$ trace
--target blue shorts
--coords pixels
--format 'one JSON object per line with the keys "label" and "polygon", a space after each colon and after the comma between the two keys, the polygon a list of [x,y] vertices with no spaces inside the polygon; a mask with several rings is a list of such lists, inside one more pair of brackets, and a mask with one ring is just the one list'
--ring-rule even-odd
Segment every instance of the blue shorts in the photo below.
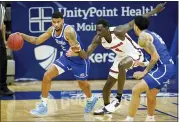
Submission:
{"label": "blue shorts", "polygon": [[65,71],[72,69],[73,73],[76,78],[76,80],[87,80],[89,73],[90,66],[90,62],[89,59],[83,59],[79,57],[67,57],[63,55],[54,62],[55,65],[60,67]]}
{"label": "blue shorts", "polygon": [[170,79],[175,76],[176,71],[175,69],[175,65],[173,64],[165,64],[161,65],[158,67],[153,68],[147,75],[143,78],[148,85],[149,89],[158,88],[156,89],[161,89],[164,85],[164,83],[168,81]]}

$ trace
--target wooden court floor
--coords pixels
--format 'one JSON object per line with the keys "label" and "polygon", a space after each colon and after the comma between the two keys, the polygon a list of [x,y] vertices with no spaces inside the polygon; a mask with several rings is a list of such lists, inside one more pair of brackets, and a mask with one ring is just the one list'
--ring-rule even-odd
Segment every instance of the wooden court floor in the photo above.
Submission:
{"label": "wooden court floor", "polygon": [[[33,116],[28,112],[32,109],[39,103],[41,86],[41,82],[21,83],[16,83],[8,87],[16,93],[13,97],[3,97],[1,101],[1,121],[33,121],[37,122],[42,121],[74,121],[78,122],[82,121],[83,122],[87,121],[92,122],[111,121],[121,121],[127,116],[127,112],[129,103],[131,96],[131,88],[139,81],[133,80],[127,80],[125,84],[124,92],[123,97],[120,108],[112,114],[108,115],[95,116],[91,113],[87,114],[84,113],[84,108],[86,100],[84,94],[80,90],[76,81],[53,81],[50,94],[52,95],[48,101],[49,116],[43,117],[37,117]],[[159,93],[157,97],[157,104],[155,114],[156,121],[168,121],[170,122],[178,120],[178,112],[177,114],[178,106],[178,98],[176,93],[169,93],[165,94]],[[94,81],[90,81],[91,87],[93,91],[94,95],[99,96],[99,100],[96,105],[94,109],[95,110],[99,108],[103,105],[101,91],[104,85],[105,81],[100,81],[96,80]],[[147,112],[146,99],[145,95],[141,95],[141,99],[140,106],[135,117],[135,121],[145,121],[145,119]],[[117,86],[115,85],[112,90],[111,97],[111,101],[114,96],[116,91]]]}

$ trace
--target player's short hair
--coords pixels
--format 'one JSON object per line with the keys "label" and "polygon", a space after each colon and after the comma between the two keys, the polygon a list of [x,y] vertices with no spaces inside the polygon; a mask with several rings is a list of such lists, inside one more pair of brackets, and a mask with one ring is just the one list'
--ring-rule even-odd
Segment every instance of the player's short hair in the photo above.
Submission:
{"label": "player's short hair", "polygon": [[107,20],[103,19],[99,19],[96,23],[96,25],[102,24],[104,27],[109,27],[109,24]]}
{"label": "player's short hair", "polygon": [[150,23],[148,18],[146,17],[141,16],[137,16],[134,20],[135,24],[137,25],[140,30],[144,30],[148,28]]}
{"label": "player's short hair", "polygon": [[63,19],[64,18],[62,13],[58,11],[57,11],[52,14],[52,18],[62,18]]}

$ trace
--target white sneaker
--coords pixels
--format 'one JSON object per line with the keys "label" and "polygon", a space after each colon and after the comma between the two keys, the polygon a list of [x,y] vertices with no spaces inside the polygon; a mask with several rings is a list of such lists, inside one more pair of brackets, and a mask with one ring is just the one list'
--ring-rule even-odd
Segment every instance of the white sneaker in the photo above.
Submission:
{"label": "white sneaker", "polygon": [[128,116],[127,117],[124,121],[123,119],[123,122],[133,122],[134,119]]}
{"label": "white sneaker", "polygon": [[102,107],[95,111],[94,112],[93,114],[96,115],[102,115],[106,114],[110,114],[112,113],[108,111],[105,106],[102,106]]}
{"label": "white sneaker", "polygon": [[100,109],[96,110],[93,114],[95,115],[99,115],[110,114],[114,112],[119,108],[120,108],[120,102],[116,99],[114,99],[111,103],[106,106],[102,106]]}
{"label": "white sneaker", "polygon": [[153,117],[147,116],[145,122],[151,122],[151,121],[155,122],[155,119],[153,115]]}
{"label": "white sneaker", "polygon": [[118,99],[114,99],[109,105],[105,106],[105,107],[108,111],[113,113],[114,112],[118,109],[120,108],[120,101],[119,103]]}
{"label": "white sneaker", "polygon": [[130,120],[129,121],[126,117],[126,119],[121,122],[134,122]]}

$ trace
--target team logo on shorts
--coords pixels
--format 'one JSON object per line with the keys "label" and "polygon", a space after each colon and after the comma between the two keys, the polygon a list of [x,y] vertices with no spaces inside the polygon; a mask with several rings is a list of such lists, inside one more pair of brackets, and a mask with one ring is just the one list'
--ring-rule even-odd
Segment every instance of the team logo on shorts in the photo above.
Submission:
{"label": "team logo on shorts", "polygon": [[85,77],[85,73],[81,73],[83,74],[80,74],[80,77]]}

